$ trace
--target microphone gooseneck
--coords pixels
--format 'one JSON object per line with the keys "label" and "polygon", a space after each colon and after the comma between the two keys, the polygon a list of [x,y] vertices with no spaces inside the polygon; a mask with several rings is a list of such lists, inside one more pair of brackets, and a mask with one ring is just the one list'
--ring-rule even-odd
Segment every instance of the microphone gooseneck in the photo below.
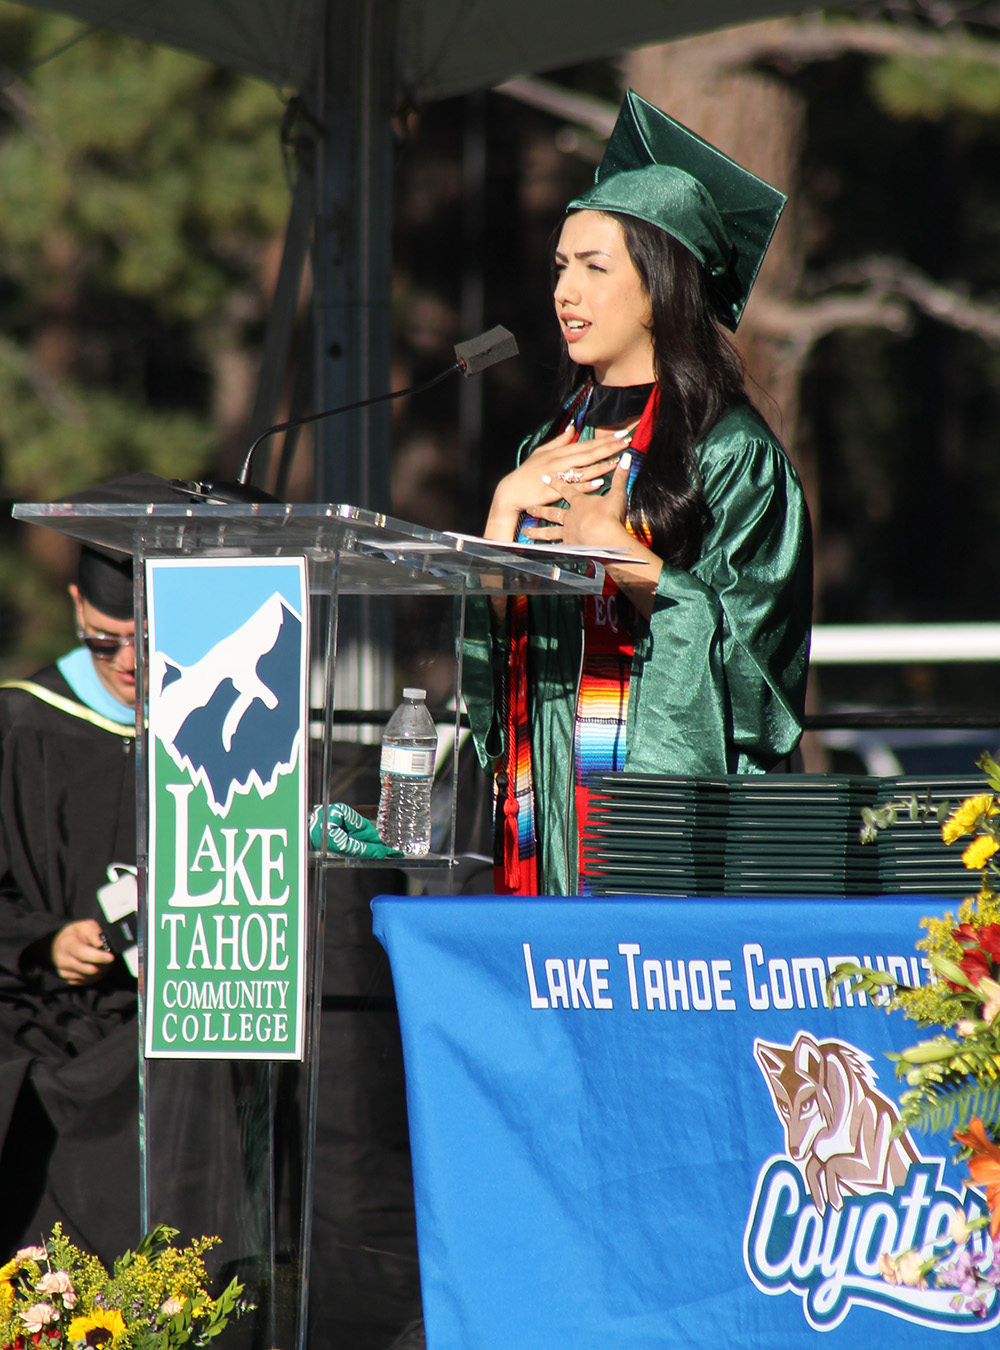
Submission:
{"label": "microphone gooseneck", "polygon": [[500,325],[487,332],[454,347],[456,359],[452,365],[427,381],[396,391],[382,394],[294,419],[268,427],[251,444],[237,478],[238,485],[246,488],[255,451],[260,443],[274,434],[323,419],[428,390],[459,371],[467,378],[501,361],[518,354],[518,345],[514,335]]}
{"label": "microphone gooseneck", "polygon": [[386,401],[390,401],[412,393],[422,392],[436,385],[461,368],[461,363],[456,361],[453,365],[426,382],[386,394],[379,395],[274,425],[264,430],[252,443],[243,462],[237,480],[241,485],[246,484],[255,451],[260,443],[272,435],[292,428],[306,425],[331,416],[356,410]]}

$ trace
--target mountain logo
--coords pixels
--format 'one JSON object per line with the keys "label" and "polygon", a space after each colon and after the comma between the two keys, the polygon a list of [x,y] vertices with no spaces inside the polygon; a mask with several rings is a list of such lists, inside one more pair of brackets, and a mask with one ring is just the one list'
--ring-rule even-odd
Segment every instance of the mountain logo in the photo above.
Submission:
{"label": "mountain logo", "polygon": [[[1000,1317],[1000,1300],[994,1295],[983,1319],[953,1306],[953,1289],[920,1289],[884,1282],[879,1271],[879,1255],[915,1249],[927,1256],[950,1245],[948,1227],[955,1208],[986,1213],[985,1199],[974,1190],[960,1192],[944,1182],[945,1157],[922,1157],[907,1132],[893,1133],[900,1119],[895,1104],[877,1088],[871,1056],[840,1038],[819,1039],[801,1029],[789,1045],[755,1039],[752,1050],[782,1129],[784,1152],[768,1159],[760,1169],[744,1235],[744,1265],[757,1288],[769,1295],[795,1294],[801,1298],[806,1321],[814,1330],[827,1331],[841,1324],[853,1305],[866,1306],[929,1328],[976,1332],[995,1327]],[[971,1241],[979,1256],[989,1236],[977,1233]]]}
{"label": "mountain logo", "polygon": [[152,703],[155,708],[155,733],[179,770],[188,772],[194,783],[204,785],[211,809],[218,815],[227,815],[235,794],[245,794],[254,786],[262,797],[273,792],[280,775],[294,769],[299,745],[299,702],[296,684],[302,638],[302,621],[279,594],[274,593],[237,630],[220,640],[199,660],[185,668],[160,651],[154,655],[150,677]]}
{"label": "mountain logo", "polygon": [[308,577],[305,557],[234,556],[159,558],[146,560],[149,708],[147,747],[149,842],[145,925],[146,1051],[147,1057],[301,1059],[304,1043],[307,884]]}

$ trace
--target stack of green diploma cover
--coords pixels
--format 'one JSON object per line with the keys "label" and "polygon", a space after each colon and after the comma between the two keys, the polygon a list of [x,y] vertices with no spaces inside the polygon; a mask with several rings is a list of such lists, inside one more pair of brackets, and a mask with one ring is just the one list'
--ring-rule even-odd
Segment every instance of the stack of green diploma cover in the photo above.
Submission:
{"label": "stack of green diploma cover", "polygon": [[592,782],[593,806],[582,847],[591,895],[657,895],[686,896],[733,895],[824,897],[918,893],[961,896],[969,891],[969,880],[956,855],[957,846],[945,847],[934,811],[923,821],[910,821],[905,812],[871,844],[860,844],[863,807],[877,809],[912,794],[936,807],[944,801],[954,805],[983,789],[982,778],[873,777],[794,774],[689,778],[632,774],[607,774]]}

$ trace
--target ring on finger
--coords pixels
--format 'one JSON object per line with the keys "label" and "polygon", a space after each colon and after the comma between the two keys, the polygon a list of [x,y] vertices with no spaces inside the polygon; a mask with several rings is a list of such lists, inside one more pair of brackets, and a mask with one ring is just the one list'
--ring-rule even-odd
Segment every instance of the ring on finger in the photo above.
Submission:
{"label": "ring on finger", "polygon": [[581,470],[574,468],[569,470],[557,473],[557,478],[566,483],[571,484],[577,484],[582,481],[583,475]]}

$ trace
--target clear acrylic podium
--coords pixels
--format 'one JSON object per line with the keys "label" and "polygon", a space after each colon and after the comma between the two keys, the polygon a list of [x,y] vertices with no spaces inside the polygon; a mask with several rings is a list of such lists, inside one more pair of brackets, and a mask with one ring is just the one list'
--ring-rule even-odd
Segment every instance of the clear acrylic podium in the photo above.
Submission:
{"label": "clear acrylic podium", "polygon": [[[303,1061],[146,1059],[142,1054],[145,1013],[145,915],[149,854],[148,753],[145,719],[137,712],[137,846],[140,916],[139,1034],[141,1209],[144,1230],[161,1221],[179,1229],[183,1240],[202,1233],[219,1235],[217,1276],[241,1278],[257,1309],[225,1332],[226,1347],[291,1350],[306,1346],[310,1278],[322,1281],[323,1271],[310,1271],[314,1145],[322,1048],[319,1037],[326,906],[335,904],[337,870],[367,865],[318,850],[308,855],[307,962]],[[571,552],[501,545],[430,531],[348,505],[190,504],[83,505],[78,503],[16,504],[14,518],[56,529],[78,540],[131,553],[135,559],[136,632],[145,629],[144,561],[175,558],[303,558],[306,570],[314,689],[322,689],[322,709],[312,711],[305,741],[318,763],[318,803],[326,808],[333,737],[338,616],[343,596],[419,594],[453,596],[457,603],[456,747],[461,703],[465,601],[470,597],[516,593],[582,595],[601,592],[604,573],[600,563]],[[444,854],[403,861],[404,868],[448,869],[453,863],[458,787],[457,756],[452,768],[450,844]],[[137,710],[145,708],[148,675],[141,643],[137,651]],[[317,1327],[313,1345],[328,1344]]]}

